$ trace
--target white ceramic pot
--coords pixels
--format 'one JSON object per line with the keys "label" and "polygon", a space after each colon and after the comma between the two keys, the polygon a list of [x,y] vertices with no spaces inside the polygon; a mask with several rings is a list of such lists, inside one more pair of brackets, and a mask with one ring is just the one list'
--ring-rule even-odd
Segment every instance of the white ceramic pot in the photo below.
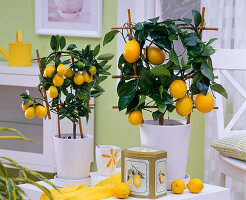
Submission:
{"label": "white ceramic pot", "polygon": [[77,135],[77,139],[63,139],[64,136],[69,136],[67,135],[62,135],[61,139],[56,136],[54,138],[54,142],[56,162],[57,172],[57,177],[61,179],[70,179],[75,180],[84,179],[89,177],[90,170],[90,166],[93,152],[93,147],[94,141],[93,136],[89,135],[85,135],[85,136],[82,140],[80,136],[81,135]]}
{"label": "white ceramic pot", "polygon": [[191,124],[186,124],[186,121],[182,120],[178,120],[166,119],[163,126],[159,126],[158,121],[148,120],[144,120],[144,123],[140,127],[140,133],[141,143],[142,147],[157,149],[163,150],[167,151],[167,179],[170,180],[180,179],[184,179],[186,174],[186,168],[189,146]]}

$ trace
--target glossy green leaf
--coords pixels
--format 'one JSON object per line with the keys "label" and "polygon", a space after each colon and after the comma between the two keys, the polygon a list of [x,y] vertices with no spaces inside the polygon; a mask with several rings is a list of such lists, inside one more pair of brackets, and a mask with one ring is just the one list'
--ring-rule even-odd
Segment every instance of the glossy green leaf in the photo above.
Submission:
{"label": "glossy green leaf", "polygon": [[98,44],[95,48],[93,52],[93,56],[95,57],[99,54],[100,48],[100,44]]}
{"label": "glossy green leaf", "polygon": [[200,25],[201,21],[201,14],[196,10],[192,10],[192,14],[194,19],[195,27],[198,27]]}
{"label": "glossy green leaf", "polygon": [[58,51],[59,50],[60,42],[60,36],[58,35],[56,35],[56,49],[54,50]]}
{"label": "glossy green leaf", "polygon": [[119,111],[120,111],[126,108],[131,102],[135,96],[136,95],[136,91],[133,92],[129,94],[130,95],[120,97],[118,103]]}
{"label": "glossy green leaf", "polygon": [[226,98],[228,98],[228,95],[226,91],[222,85],[217,83],[213,83],[210,87],[212,90],[220,94]]}
{"label": "glossy green leaf", "polygon": [[208,46],[218,39],[219,38],[213,38],[209,40],[210,41],[206,43],[206,46]]}
{"label": "glossy green leaf", "polygon": [[150,68],[150,73],[154,75],[171,76],[169,75],[171,75],[168,69],[166,69],[165,65],[159,65],[161,66],[157,66],[151,69]]}
{"label": "glossy green leaf", "polygon": [[133,92],[136,91],[136,90],[138,86],[139,81],[137,78],[136,80],[132,80],[122,84],[118,86],[117,91],[119,97],[125,96],[128,95]]}
{"label": "glossy green leaf", "polygon": [[60,41],[60,48],[61,50],[65,48],[66,44],[66,40],[64,36],[61,36]]}
{"label": "glossy green leaf", "polygon": [[140,82],[143,87],[148,90],[150,90],[154,88],[155,88],[155,79],[154,79],[152,74],[146,69],[144,69],[141,71],[140,78]]}
{"label": "glossy green leaf", "polygon": [[50,46],[52,50],[56,50],[57,44],[56,36],[52,35],[50,42]]}
{"label": "glossy green leaf", "polygon": [[140,99],[138,103],[137,107],[144,103],[146,99],[146,96],[144,95],[140,95]]}
{"label": "glossy green leaf", "polygon": [[175,65],[179,66],[179,62],[178,57],[174,49],[171,49],[169,53],[170,60],[175,63]]}
{"label": "glossy green leaf", "polygon": [[197,87],[200,91],[201,92],[205,95],[207,94],[208,89],[208,85],[202,82],[197,82],[196,85]]}
{"label": "glossy green leaf", "polygon": [[165,104],[158,104],[158,109],[161,113],[165,113],[166,109],[167,109],[167,105]]}
{"label": "glossy green leaf", "polygon": [[105,53],[107,54],[103,54],[97,57],[98,60],[111,60],[114,56],[114,54],[110,53]]}
{"label": "glossy green leaf", "polygon": [[116,30],[112,30],[106,34],[103,41],[103,46],[104,46],[113,40],[114,38],[120,31]]}
{"label": "glossy green leaf", "polygon": [[210,68],[209,67],[207,63],[208,62],[203,62],[201,66],[201,73],[205,76],[211,81],[213,82],[214,80],[214,75]]}
{"label": "glossy green leaf", "polygon": [[67,48],[67,50],[72,50],[76,48],[77,46],[74,44],[70,44]]}
{"label": "glossy green leaf", "polygon": [[152,113],[152,118],[153,116],[154,121],[157,121],[162,113],[160,111],[156,111]]}
{"label": "glossy green leaf", "polygon": [[6,178],[7,176],[7,171],[5,167],[0,163],[0,176]]}

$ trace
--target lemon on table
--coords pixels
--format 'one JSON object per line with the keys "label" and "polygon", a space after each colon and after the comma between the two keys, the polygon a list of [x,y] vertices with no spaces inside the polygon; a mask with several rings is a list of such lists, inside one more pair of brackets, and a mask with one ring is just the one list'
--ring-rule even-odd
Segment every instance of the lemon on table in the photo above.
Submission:
{"label": "lemon on table", "polygon": [[177,98],[181,98],[185,96],[187,91],[187,87],[185,82],[182,80],[174,80],[171,84],[169,88],[170,93],[172,97]]}
{"label": "lemon on table", "polygon": [[126,61],[130,63],[134,63],[139,59],[140,53],[140,47],[139,43],[135,40],[131,40],[129,41],[128,41],[124,47],[123,52],[123,56]]}
{"label": "lemon on table", "polygon": [[139,188],[141,185],[141,177],[139,175],[135,174],[133,177],[133,185],[137,188]]}
{"label": "lemon on table", "polygon": [[58,95],[58,89],[54,86],[50,86],[48,90],[48,94],[50,97],[51,98],[56,98]]}
{"label": "lemon on table", "polygon": [[25,104],[24,103],[23,101],[22,106],[22,110],[26,111],[26,110],[29,106],[33,105],[33,101],[31,100],[27,100]]}
{"label": "lemon on table", "polygon": [[198,193],[202,191],[204,187],[203,183],[200,179],[196,178],[195,179],[191,179],[188,183],[187,186],[188,190],[192,193]]}
{"label": "lemon on table", "polygon": [[94,66],[90,66],[89,71],[91,75],[92,75],[96,74],[97,70],[98,69]]}
{"label": "lemon on table", "polygon": [[62,86],[64,82],[64,78],[58,74],[55,74],[53,78],[53,84],[57,87],[58,87]]}
{"label": "lemon on table", "polygon": [[195,101],[195,105],[198,111],[203,113],[207,113],[213,110],[214,104],[214,100],[212,95],[208,92],[207,92],[206,96],[202,93],[198,94]]}
{"label": "lemon on table", "polygon": [[118,199],[123,199],[128,197],[130,193],[130,189],[128,185],[124,183],[119,183],[115,185],[114,188],[114,193],[115,197],[120,198]]}
{"label": "lemon on table", "polygon": [[193,108],[193,104],[192,99],[187,96],[182,97],[184,98],[178,99],[178,101],[176,103],[176,109],[177,113],[181,116],[186,116],[190,114]]}
{"label": "lemon on table", "polygon": [[55,66],[51,65],[47,66],[44,70],[44,76],[47,77],[52,78],[52,74],[53,74],[55,70]]}
{"label": "lemon on table", "polygon": [[173,192],[173,193],[177,194],[181,194],[185,189],[185,185],[184,181],[180,180],[181,179],[178,179],[174,180],[171,184],[171,189]]}
{"label": "lemon on table", "polygon": [[82,85],[84,82],[84,76],[82,74],[78,73],[74,76],[73,80],[76,85]]}
{"label": "lemon on table", "polygon": [[129,114],[128,119],[129,123],[135,126],[136,126],[142,123],[143,120],[143,116],[141,112],[139,111],[133,111]]}
{"label": "lemon on table", "polygon": [[25,113],[25,117],[28,119],[32,119],[35,115],[35,111],[34,107],[30,107],[26,109]]}
{"label": "lemon on table", "polygon": [[67,69],[67,71],[65,75],[66,78],[71,78],[73,76],[73,72],[72,69],[68,68],[70,69]]}
{"label": "lemon on table", "polygon": [[84,71],[82,75],[84,76],[84,82],[90,83],[91,81],[92,83],[93,78],[92,74],[91,76],[86,72],[88,71]]}
{"label": "lemon on table", "polygon": [[57,71],[58,75],[63,76],[67,73],[67,67],[65,65],[61,64],[59,66],[58,64]]}
{"label": "lemon on table", "polygon": [[[166,58],[166,55],[160,48],[152,46],[148,48],[147,53],[148,60],[151,64],[156,65],[160,65],[164,62]],[[146,48],[144,52],[145,57],[146,59]]]}
{"label": "lemon on table", "polygon": [[47,111],[45,107],[41,105],[38,105],[35,109],[35,115],[39,117],[40,118],[42,118],[46,116],[47,115]]}

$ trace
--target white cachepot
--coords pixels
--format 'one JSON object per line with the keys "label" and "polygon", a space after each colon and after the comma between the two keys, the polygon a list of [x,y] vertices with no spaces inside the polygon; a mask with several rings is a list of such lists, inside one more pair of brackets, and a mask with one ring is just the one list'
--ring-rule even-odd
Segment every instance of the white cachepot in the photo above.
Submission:
{"label": "white cachepot", "polygon": [[56,162],[57,172],[57,177],[60,179],[67,179],[74,180],[85,179],[89,177],[90,169],[90,165],[92,160],[93,148],[94,141],[93,136],[89,135],[85,135],[83,139],[81,139],[80,135],[77,135],[77,139],[69,139],[67,138],[63,139],[64,135],[62,135],[61,139],[56,136],[54,138],[54,142]]}
{"label": "white cachepot", "polygon": [[142,147],[164,150],[167,152],[167,176],[168,180],[185,179],[186,172],[186,168],[189,146],[190,134],[191,128],[191,124],[186,124],[186,121],[182,120],[165,119],[165,122],[163,126],[159,125],[158,121],[148,120],[144,120],[144,123],[140,127],[140,133],[141,143]]}

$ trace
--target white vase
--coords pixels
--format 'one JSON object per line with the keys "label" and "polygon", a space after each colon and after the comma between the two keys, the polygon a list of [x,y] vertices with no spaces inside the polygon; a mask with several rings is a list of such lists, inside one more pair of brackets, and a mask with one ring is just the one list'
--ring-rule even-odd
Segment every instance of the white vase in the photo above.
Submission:
{"label": "white vase", "polygon": [[64,136],[69,136],[67,135],[62,135],[61,139],[56,136],[54,138],[54,142],[56,162],[57,172],[57,177],[60,179],[67,179],[74,180],[85,179],[89,177],[90,170],[90,166],[93,152],[93,147],[94,141],[93,136],[89,135],[85,135],[83,139],[81,139],[80,135],[77,135],[77,139],[63,139]]}
{"label": "white vase", "polygon": [[186,121],[182,120],[176,120],[166,119],[163,126],[159,125],[158,121],[148,120],[144,120],[144,123],[140,127],[140,133],[141,143],[142,147],[164,150],[167,152],[167,179],[170,180],[181,179],[185,179],[186,172],[186,168],[189,146],[190,132],[191,128],[191,124],[186,124]]}

